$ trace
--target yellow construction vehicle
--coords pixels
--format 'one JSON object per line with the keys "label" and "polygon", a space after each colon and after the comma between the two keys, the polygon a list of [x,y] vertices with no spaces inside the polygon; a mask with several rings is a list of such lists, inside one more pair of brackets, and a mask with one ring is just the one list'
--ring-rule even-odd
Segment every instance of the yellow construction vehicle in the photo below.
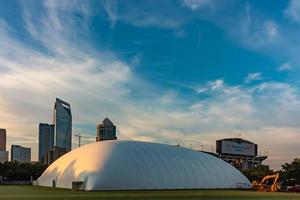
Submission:
{"label": "yellow construction vehicle", "polygon": [[255,190],[260,191],[275,192],[279,190],[278,180],[279,178],[279,173],[277,173],[273,175],[269,175],[265,176],[258,184],[258,181],[253,181],[252,184],[252,188]]}

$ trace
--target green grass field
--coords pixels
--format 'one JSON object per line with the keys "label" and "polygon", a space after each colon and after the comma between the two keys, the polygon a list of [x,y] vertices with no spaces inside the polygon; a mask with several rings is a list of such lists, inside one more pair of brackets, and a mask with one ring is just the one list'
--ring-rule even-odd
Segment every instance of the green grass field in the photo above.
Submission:
{"label": "green grass field", "polygon": [[0,199],[5,199],[12,200],[19,199],[42,200],[46,199],[57,200],[85,200],[108,199],[114,199],[123,200],[134,199],[139,200],[143,199],[152,200],[158,200],[162,199],[166,200],[170,199],[174,200],[178,199],[192,200],[196,199],[207,200],[205,199],[214,200],[248,200],[252,199],[265,200],[283,200],[287,199],[292,200],[300,200],[300,194],[290,193],[267,193],[244,191],[222,190],[192,190],[160,191],[132,191],[90,192],[85,192],[73,191],[61,189],[56,189],[39,187],[33,186],[0,186]]}

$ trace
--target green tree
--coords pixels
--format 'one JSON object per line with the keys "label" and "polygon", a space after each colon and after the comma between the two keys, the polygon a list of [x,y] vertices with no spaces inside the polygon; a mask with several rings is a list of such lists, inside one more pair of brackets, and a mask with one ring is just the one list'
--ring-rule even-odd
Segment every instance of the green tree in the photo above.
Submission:
{"label": "green tree", "polygon": [[283,165],[282,166],[281,174],[282,184],[284,186],[298,184],[300,184],[300,158],[296,158],[292,163],[286,163]]}
{"label": "green tree", "polygon": [[274,173],[272,169],[271,171],[268,165],[260,165],[256,166],[256,167],[240,171],[251,181],[255,181],[254,180],[258,181],[262,180],[264,176],[269,175]]}
{"label": "green tree", "polygon": [[21,163],[15,161],[11,162],[0,163],[0,176],[2,176],[2,180],[13,181],[27,181],[31,180],[31,177],[35,180],[39,177],[46,168],[47,166],[44,165],[40,163]]}

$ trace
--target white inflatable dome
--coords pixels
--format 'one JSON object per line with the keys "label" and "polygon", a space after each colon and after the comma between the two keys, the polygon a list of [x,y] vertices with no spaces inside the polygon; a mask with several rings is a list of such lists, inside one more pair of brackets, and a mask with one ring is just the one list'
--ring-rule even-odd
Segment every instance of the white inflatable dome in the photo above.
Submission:
{"label": "white inflatable dome", "polygon": [[144,190],[167,189],[192,189],[223,188],[247,188],[251,186],[249,180],[236,169],[224,161],[208,154],[180,147],[162,144],[133,141],[115,141],[117,140],[92,143],[73,150],[61,157],[49,166],[37,181],[38,185],[51,187],[72,188],[72,182],[77,182],[81,184],[81,189],[88,190]]}

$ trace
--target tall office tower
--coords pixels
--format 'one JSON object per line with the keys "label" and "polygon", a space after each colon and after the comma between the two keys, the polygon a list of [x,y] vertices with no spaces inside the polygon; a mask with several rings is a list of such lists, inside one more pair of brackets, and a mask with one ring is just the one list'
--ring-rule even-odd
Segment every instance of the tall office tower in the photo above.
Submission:
{"label": "tall office tower", "polygon": [[116,134],[116,126],[112,123],[110,119],[106,118],[101,123],[97,125],[97,134],[96,141],[111,140],[115,140],[117,139]]}
{"label": "tall office tower", "polygon": [[70,104],[63,101],[57,98],[54,106],[54,110],[53,123],[55,126],[55,144],[54,146],[65,148],[67,152],[71,150],[72,134],[72,120],[71,109]]}
{"label": "tall office tower", "polygon": [[0,151],[6,151],[6,130],[4,129],[0,129]]}
{"label": "tall office tower", "polygon": [[11,148],[11,161],[26,162],[30,162],[31,160],[31,148],[23,147],[20,145],[12,145]]}
{"label": "tall office tower", "polygon": [[39,125],[39,149],[38,154],[39,162],[45,164],[45,157],[48,151],[54,147],[54,125],[51,124],[41,123]]}
{"label": "tall office tower", "polygon": [[6,130],[4,129],[0,129],[0,163],[4,163],[4,162],[8,161],[8,151],[6,151]]}

